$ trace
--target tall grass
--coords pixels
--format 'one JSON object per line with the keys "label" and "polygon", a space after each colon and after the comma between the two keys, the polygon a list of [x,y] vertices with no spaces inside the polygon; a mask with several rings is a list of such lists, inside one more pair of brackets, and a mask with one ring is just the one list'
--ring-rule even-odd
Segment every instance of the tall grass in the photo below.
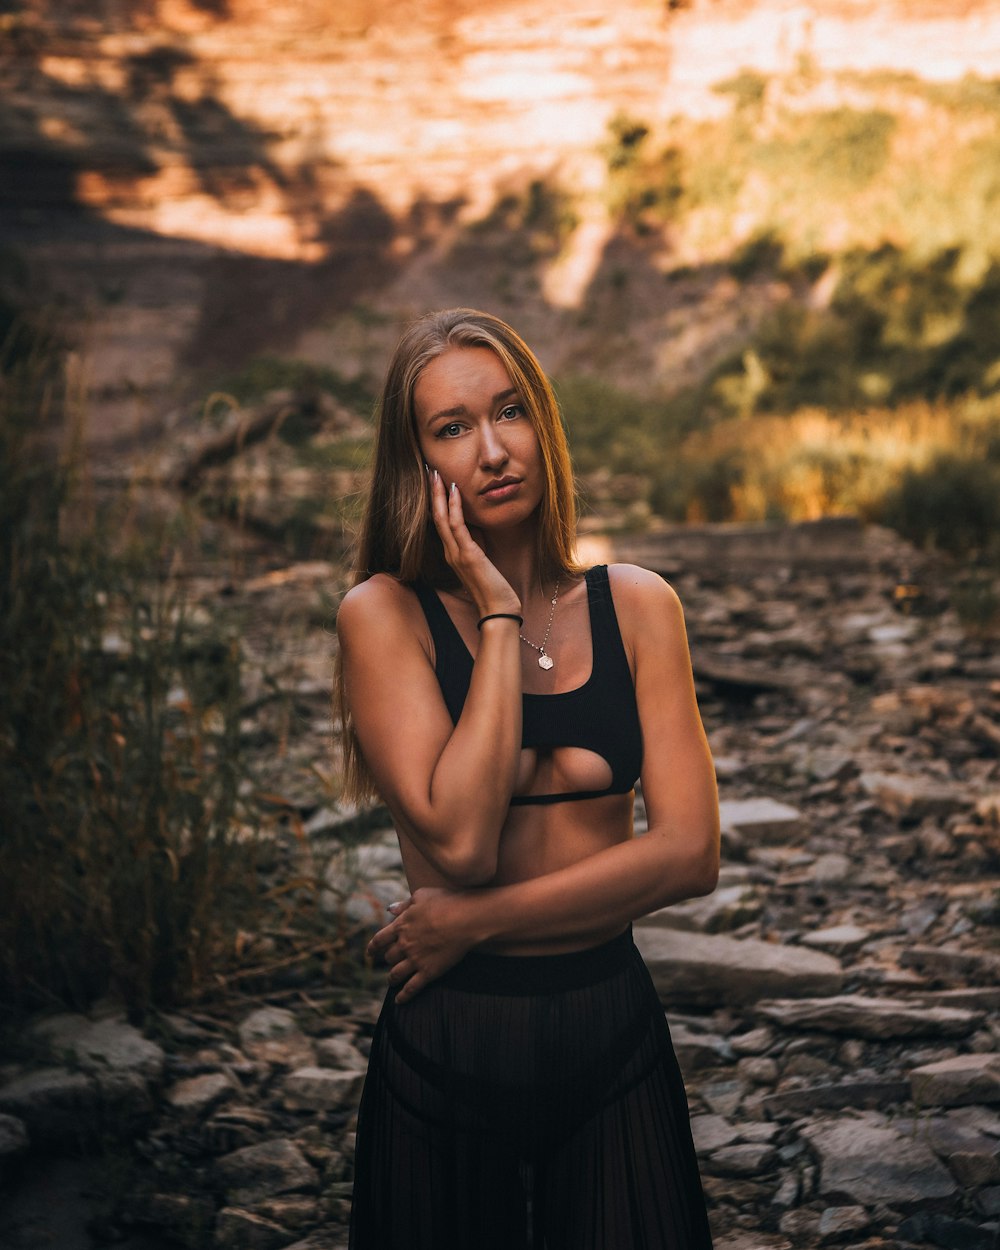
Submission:
{"label": "tall grass", "polygon": [[197,993],[232,956],[237,932],[255,912],[258,890],[254,869],[254,812],[243,795],[243,758],[240,751],[240,649],[235,627],[198,615],[185,599],[182,532],[168,526],[128,525],[131,499],[101,506],[89,497],[78,441],[60,442],[72,398],[56,353],[20,346],[7,358],[0,395],[0,689],[0,996],[25,1005],[56,1000],[82,1008],[109,990],[121,995],[133,1017]]}

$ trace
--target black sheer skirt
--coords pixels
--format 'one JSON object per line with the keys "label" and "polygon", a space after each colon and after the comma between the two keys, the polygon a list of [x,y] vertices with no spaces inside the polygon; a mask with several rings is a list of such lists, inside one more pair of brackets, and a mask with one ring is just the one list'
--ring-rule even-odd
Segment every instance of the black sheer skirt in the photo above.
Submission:
{"label": "black sheer skirt", "polygon": [[400,1008],[389,991],[376,1031],[359,1115],[350,1250],[710,1250],[712,1244],[692,1140],[685,1094],[661,1005],[629,931],[600,947],[564,955],[519,957],[471,953],[442,979]]}

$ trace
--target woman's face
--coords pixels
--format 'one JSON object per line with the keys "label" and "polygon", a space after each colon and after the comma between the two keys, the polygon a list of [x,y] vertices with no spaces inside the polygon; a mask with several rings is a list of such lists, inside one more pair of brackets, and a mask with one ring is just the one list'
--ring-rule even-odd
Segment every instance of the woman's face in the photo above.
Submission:
{"label": "woman's face", "polygon": [[523,522],[535,512],[544,494],[545,476],[537,436],[517,391],[500,359],[486,347],[446,349],[423,369],[413,390],[417,435],[423,456],[430,469],[437,469],[447,488],[454,481],[460,491],[466,523],[486,528]]}

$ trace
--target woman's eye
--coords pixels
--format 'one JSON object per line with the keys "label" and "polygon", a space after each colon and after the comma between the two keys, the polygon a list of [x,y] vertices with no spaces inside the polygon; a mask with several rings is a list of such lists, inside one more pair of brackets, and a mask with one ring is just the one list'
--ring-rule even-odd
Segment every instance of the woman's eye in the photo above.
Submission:
{"label": "woman's eye", "polygon": [[450,438],[455,437],[460,433],[462,428],[460,424],[456,423],[450,423],[440,428],[437,433],[437,437],[442,438]]}
{"label": "woman's eye", "polygon": [[501,419],[509,420],[514,419],[522,415],[523,410],[520,405],[509,405],[502,409],[499,415]]}

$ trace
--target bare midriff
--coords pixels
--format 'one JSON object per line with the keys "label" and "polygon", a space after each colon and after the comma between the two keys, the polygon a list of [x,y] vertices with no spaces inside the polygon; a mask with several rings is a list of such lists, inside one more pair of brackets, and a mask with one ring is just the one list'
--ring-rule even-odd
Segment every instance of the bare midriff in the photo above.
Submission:
{"label": "bare midriff", "polygon": [[[533,879],[573,865],[609,847],[629,840],[633,835],[633,794],[629,793],[594,798],[511,808],[500,839],[497,871],[488,886],[501,886]],[[597,926],[592,930],[575,933],[571,938],[541,942],[496,942],[479,948],[493,953],[517,955],[564,953],[597,945],[615,936],[622,929]],[[450,888],[448,882],[427,863],[405,836],[401,834],[400,842],[410,890],[426,887]]]}

